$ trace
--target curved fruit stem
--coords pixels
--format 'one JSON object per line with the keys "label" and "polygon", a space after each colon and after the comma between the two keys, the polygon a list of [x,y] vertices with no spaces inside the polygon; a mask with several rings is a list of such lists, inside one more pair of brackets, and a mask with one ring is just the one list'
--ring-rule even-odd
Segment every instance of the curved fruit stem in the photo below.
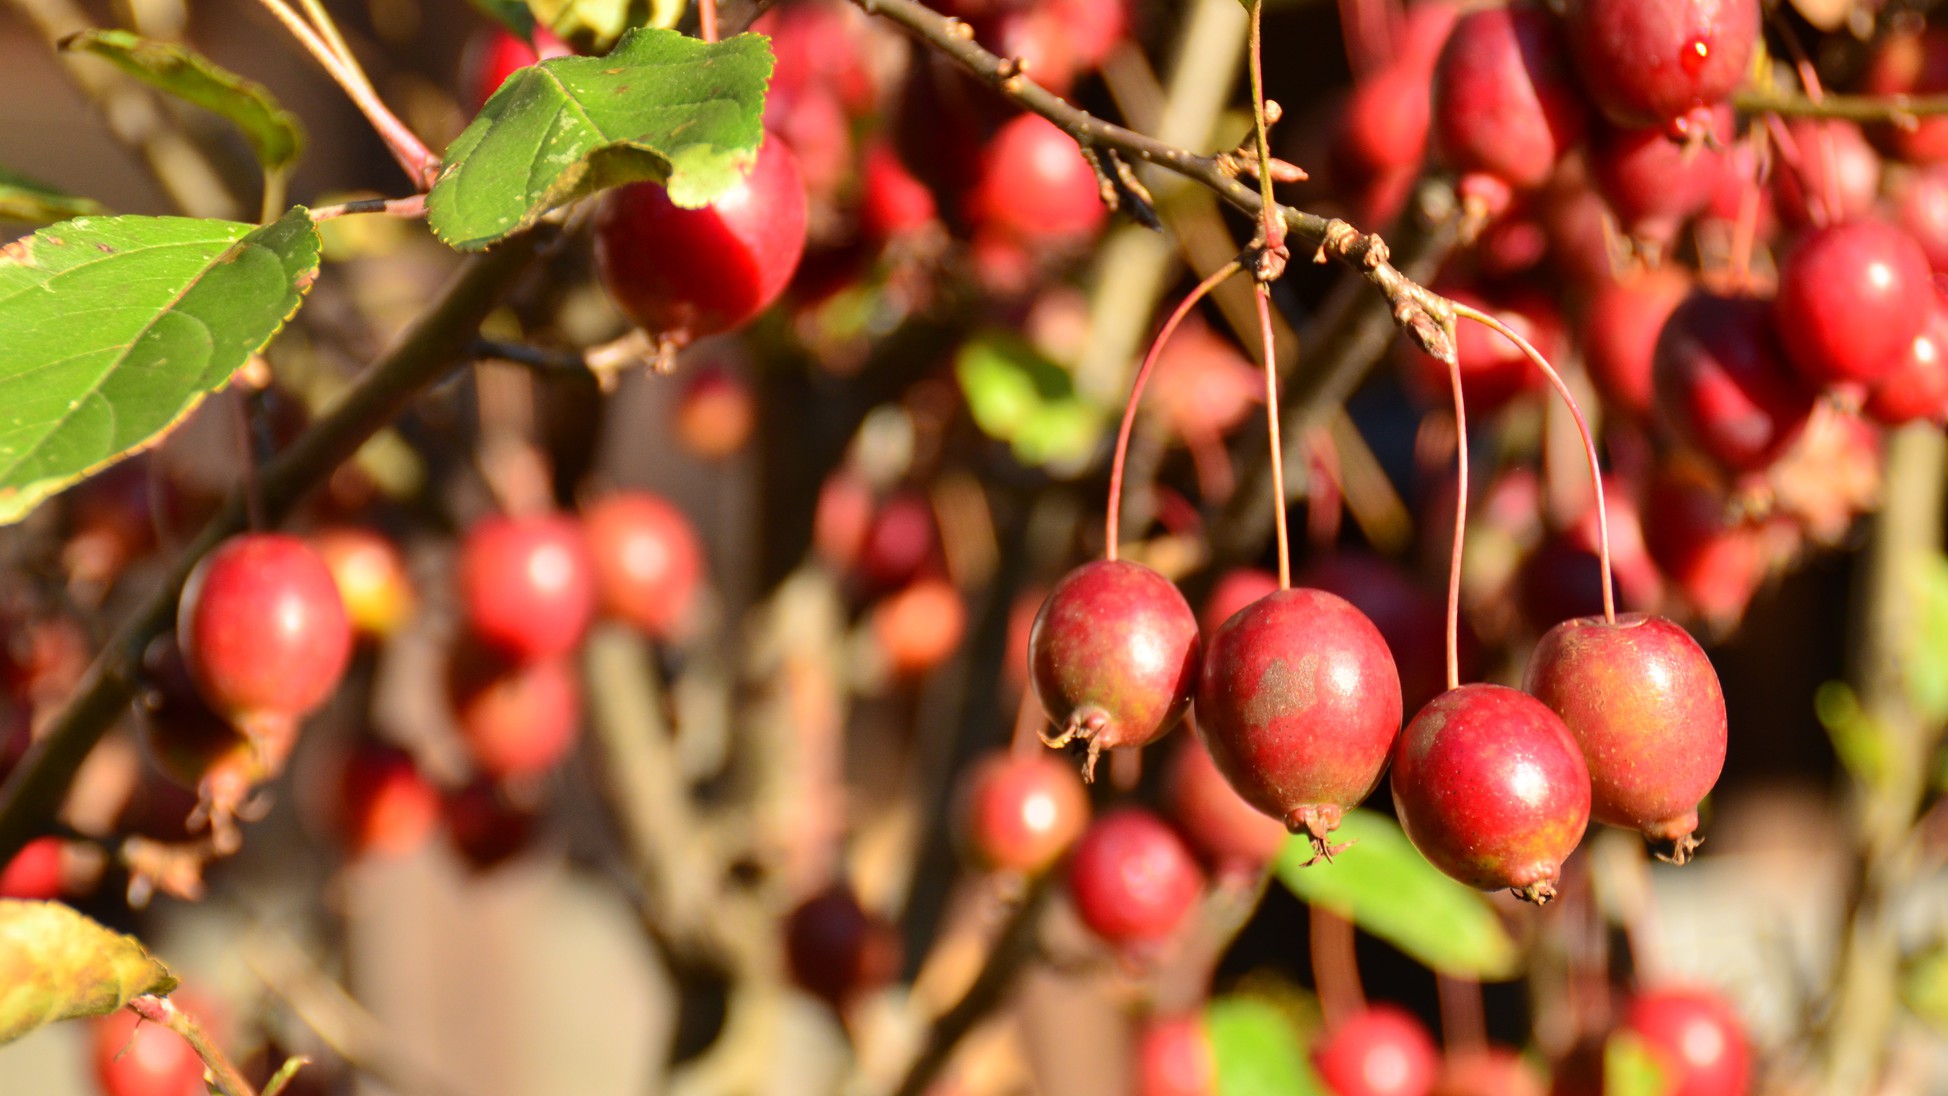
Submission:
{"label": "curved fruit stem", "polygon": [[1353,924],[1348,918],[1320,904],[1308,906],[1308,941],[1311,962],[1326,1029],[1330,1031],[1340,1022],[1364,1008],[1366,1003],[1357,962]]}
{"label": "curved fruit stem", "polygon": [[[1451,546],[1445,629],[1446,689],[1452,690],[1460,688],[1458,630],[1460,593],[1469,495],[1469,451],[1465,403],[1457,352],[1451,355],[1447,362],[1455,417],[1457,456],[1457,480],[1456,511]],[[1450,339],[1450,345],[1455,345],[1456,340]]]}
{"label": "curved fruit stem", "polygon": [[1124,411],[1112,460],[1105,521],[1105,557],[1111,561],[1118,560],[1121,495],[1128,447],[1138,406],[1150,374],[1162,351],[1177,328],[1195,305],[1226,279],[1241,270],[1241,263],[1234,259],[1214,272],[1190,292],[1178,305],[1159,330],[1133,380]]}
{"label": "curved fruit stem", "polygon": [[1283,462],[1278,405],[1274,339],[1269,304],[1269,287],[1260,281],[1254,295],[1259,324],[1265,383],[1265,399],[1271,468],[1278,564],[1279,589],[1290,589],[1290,554],[1286,499],[1283,475]]}
{"label": "curved fruit stem", "polygon": [[701,39],[706,42],[716,42],[719,38],[716,0],[698,0],[699,30]]}
{"label": "curved fruit stem", "polygon": [[1546,377],[1567,408],[1582,440],[1591,479],[1598,530],[1603,612],[1606,624],[1614,624],[1616,620],[1608,515],[1600,463],[1592,432],[1579,405],[1561,376],[1528,341],[1491,315],[1457,302],[1454,306],[1456,316],[1466,318],[1487,326],[1512,342]]}
{"label": "curved fruit stem", "polygon": [[[1263,92],[1262,59],[1262,16],[1263,0],[1251,0],[1248,6],[1249,14],[1248,62],[1252,94],[1254,150],[1259,164],[1257,174],[1262,205],[1261,216],[1263,242],[1268,258],[1284,249],[1285,226],[1274,197],[1272,159],[1269,148],[1267,107]],[[1259,277],[1264,281],[1276,277],[1276,273],[1261,265]]]}

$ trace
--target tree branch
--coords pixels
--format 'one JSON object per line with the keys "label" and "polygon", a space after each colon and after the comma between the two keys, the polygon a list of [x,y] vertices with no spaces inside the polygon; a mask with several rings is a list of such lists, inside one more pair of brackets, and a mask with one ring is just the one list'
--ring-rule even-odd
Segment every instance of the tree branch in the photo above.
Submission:
{"label": "tree branch", "polygon": [[[510,289],[555,231],[546,227],[508,240],[491,252],[468,259],[442,294],[389,353],[371,367],[334,408],[260,471],[260,482],[269,522],[278,522],[310,491],[466,353],[480,324]],[[245,528],[244,499],[234,492],[228,503],[181,553],[164,581],[123,621],[83,676],[66,708],[56,717],[0,789],[0,863],[10,859],[56,811],[80,765],[104,733],[120,718],[139,689],[143,653],[152,640],[173,624],[181,589],[195,563],[221,540]]]}
{"label": "tree branch", "polygon": [[1899,95],[1876,96],[1827,94],[1817,99],[1805,95],[1772,90],[1748,90],[1734,95],[1733,106],[1742,114],[1753,115],[1770,113],[1782,116],[1848,120],[1863,123],[1879,122],[1896,124],[1921,117],[1948,114],[1948,95],[1913,96]]}

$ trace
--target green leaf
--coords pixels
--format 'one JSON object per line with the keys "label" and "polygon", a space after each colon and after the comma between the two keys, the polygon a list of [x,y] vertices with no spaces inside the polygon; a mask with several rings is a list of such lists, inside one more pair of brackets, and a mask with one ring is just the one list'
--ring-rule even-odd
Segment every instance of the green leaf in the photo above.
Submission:
{"label": "green leaf", "polygon": [[1516,946],[1484,894],[1446,877],[1422,858],[1395,822],[1370,810],[1350,810],[1332,836],[1338,842],[1354,842],[1330,861],[1305,866],[1312,853],[1307,842],[1288,842],[1273,865],[1277,877],[1296,896],[1309,903],[1324,906],[1432,968],[1451,975],[1487,980],[1509,979],[1516,973],[1519,959]]}
{"label": "green leaf", "polygon": [[1216,1064],[1218,1096],[1324,1096],[1324,1091],[1303,1054],[1301,1035],[1274,1004],[1252,997],[1235,995],[1216,999],[1206,1007],[1205,1022]]}
{"label": "green leaf", "polygon": [[459,250],[478,250],[530,225],[551,209],[609,187],[642,180],[663,181],[676,205],[693,208],[705,205],[738,183],[753,163],[762,137],[763,97],[773,64],[768,39],[749,33],[711,44],[664,29],[629,30],[609,56],[549,58],[510,77],[447,150],[444,166],[428,200],[429,221],[438,237]]}
{"label": "green leaf", "polygon": [[62,903],[0,899],[0,1044],[8,1043],[50,1022],[114,1012],[134,997],[151,993],[167,994],[178,983],[174,976],[133,938],[113,932]]}
{"label": "green leaf", "polygon": [[0,524],[17,521],[47,496],[108,463],[154,443],[269,340],[300,305],[318,270],[319,240],[305,209],[298,208],[266,226],[173,217],[79,218],[48,227],[0,249],[0,407]]}
{"label": "green leaf", "polygon": [[94,200],[69,194],[41,182],[0,168],[0,221],[34,223],[46,223],[76,217],[103,213],[103,208]]}
{"label": "green leaf", "polygon": [[956,357],[955,372],[974,421],[987,435],[1010,444],[1017,459],[1027,466],[1078,466],[1093,454],[1102,437],[1105,421],[1099,409],[1078,396],[1071,373],[1044,357],[1025,341],[1009,334],[990,332],[965,343]]}
{"label": "green leaf", "polygon": [[1666,1096],[1668,1087],[1665,1071],[1653,1052],[1640,1038],[1626,1031],[1617,1031],[1606,1040],[1603,1050],[1603,1096]]}
{"label": "green leaf", "polygon": [[157,41],[117,29],[92,29],[73,34],[61,41],[61,49],[95,54],[158,89],[221,116],[242,130],[264,169],[279,170],[289,166],[301,153],[305,139],[299,121],[282,108],[265,87],[219,66],[180,44]]}

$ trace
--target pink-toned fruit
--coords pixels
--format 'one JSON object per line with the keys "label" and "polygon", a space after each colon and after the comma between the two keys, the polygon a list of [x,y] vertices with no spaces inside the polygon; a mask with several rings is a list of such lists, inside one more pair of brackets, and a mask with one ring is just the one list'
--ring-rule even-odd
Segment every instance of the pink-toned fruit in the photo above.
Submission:
{"label": "pink-toned fruit", "polygon": [[1030,876],[1045,872],[1065,853],[1087,827],[1091,812],[1086,792],[1072,767],[1046,752],[1022,755],[999,751],[981,760],[968,775],[962,794],[963,842],[975,859],[988,868]]}
{"label": "pink-toned fruit", "polygon": [[1497,685],[1472,684],[1448,691],[1425,707],[1406,727],[1394,756],[1391,784],[1399,823],[1422,855],[1452,878],[1484,890],[1507,888],[1528,901],[1541,903],[1553,898],[1562,863],[1581,840],[1590,816],[1591,788],[1588,768],[1573,736],[1555,712],[1525,693]]}
{"label": "pink-toned fruit", "polygon": [[1701,111],[1726,100],[1743,80],[1760,32],[1759,0],[1570,0],[1565,15],[1566,35],[1578,74],[1597,104],[1617,126],[1667,126],[1674,136],[1691,137],[1707,124],[1697,120]]}
{"label": "pink-toned fruit", "polygon": [[604,612],[661,641],[682,639],[690,628],[704,568],[703,551],[691,522],[683,512],[660,496],[644,491],[625,490],[608,493],[583,509],[583,526],[596,589]]}
{"label": "pink-toned fruit", "polygon": [[1695,475],[1672,472],[1658,476],[1653,482],[1645,511],[1645,544],[1654,562],[1690,608],[1718,628],[1737,622],[1766,574],[1766,560],[1762,532],[1758,527],[1736,523],[1727,518],[1728,501]]}
{"label": "pink-toned fruit", "polygon": [[1318,856],[1330,853],[1329,836],[1344,812],[1365,798],[1378,784],[1399,731],[1403,709],[1398,671],[1383,636],[1368,618],[1345,599],[1320,590],[1299,588],[1273,593],[1232,617],[1209,640],[1199,681],[1197,729],[1219,770],[1248,803],[1309,837]]}
{"label": "pink-toned fruit", "polygon": [[671,346],[742,326],[770,306],[781,295],[803,255],[807,228],[806,188],[794,154],[784,142],[767,134],[748,176],[710,204],[694,210],[676,206],[659,183],[636,183],[613,191],[605,198],[596,232],[596,256],[603,281],[619,307],[635,322]]}
{"label": "pink-toned fruit", "polygon": [[1426,1096],[1434,1083],[1439,1061],[1433,1040],[1422,1022],[1405,1010],[1390,1004],[1371,1005],[1338,1021],[1313,1048],[1312,1061],[1317,1074],[1335,1096]]}
{"label": "pink-toned fruit", "polygon": [[1037,114],[1021,114],[1001,127],[984,149],[979,177],[972,195],[972,214],[977,222],[998,228],[1019,239],[1041,245],[1070,242],[1093,235],[1107,218],[1095,175],[1068,134]]}
{"label": "pink-toned fruit", "polygon": [[348,849],[354,855],[400,856],[422,847],[437,826],[442,812],[439,791],[423,776],[409,754],[394,747],[365,742],[347,757],[339,781],[339,828]]}
{"label": "pink-toned fruit", "polygon": [[786,955],[793,980],[808,992],[837,1008],[886,985],[897,975],[901,960],[902,945],[895,928],[864,910],[849,888],[840,884],[807,900],[791,913],[786,924]]}
{"label": "pink-toned fruit", "polygon": [[497,651],[464,641],[449,662],[446,683],[457,726],[470,756],[481,772],[494,779],[531,778],[553,769],[572,749],[580,733],[581,693],[573,664],[566,658],[539,658],[516,662]]}
{"label": "pink-toned fruit", "polygon": [[352,526],[329,528],[311,536],[313,546],[329,570],[342,597],[349,620],[360,636],[381,641],[396,632],[414,613],[417,601],[404,560],[395,544],[378,531]]}
{"label": "pink-toned fruit", "polygon": [[1675,435],[1731,471],[1754,471],[1766,467],[1800,434],[1813,408],[1815,395],[1788,369],[1780,354],[1768,302],[1695,292],[1674,309],[1658,339],[1653,358],[1653,385],[1659,418]]}
{"label": "pink-toned fruit", "polygon": [[857,552],[858,568],[870,587],[886,589],[904,586],[922,573],[933,561],[939,546],[934,514],[926,496],[918,491],[903,491],[890,497],[873,513]]}
{"label": "pink-toned fruit", "polygon": [[1729,106],[1704,111],[1701,122],[1711,127],[1713,144],[1698,138],[1683,144],[1672,141],[1662,127],[1619,129],[1600,127],[1591,142],[1589,158],[1592,178],[1627,234],[1639,240],[1661,246],[1673,243],[1683,222],[1709,205],[1724,169],[1717,148],[1730,143],[1735,125]]}
{"label": "pink-toned fruit", "polygon": [[[205,1096],[208,1090],[203,1082],[204,1064],[190,1044],[181,1036],[160,1024],[143,1021],[127,1008],[91,1020],[91,1057],[95,1080],[103,1096]],[[212,1017],[184,993],[177,993],[170,999],[209,1029]]]}
{"label": "pink-toned fruit", "polygon": [[477,522],[462,539],[458,567],[460,599],[470,632],[482,642],[519,660],[566,656],[579,645],[595,609],[596,589],[589,549],[580,524],[567,515],[547,514],[523,518],[492,515]]}
{"label": "pink-toned fruit", "polygon": [[1896,221],[1921,247],[1935,273],[1948,272],[1948,164],[1934,164],[1905,174],[1893,194]]}
{"label": "pink-toned fruit", "polygon": [[62,843],[58,838],[44,837],[27,842],[0,870],[0,898],[31,900],[53,900],[62,895]]}
{"label": "pink-toned fruit", "polygon": [[319,707],[335,691],[349,659],[353,639],[345,607],[330,570],[306,542],[284,534],[243,534],[221,543],[197,564],[183,590],[178,611],[178,639],[186,663],[199,691],[212,706],[241,726],[269,721],[292,722]]}
{"label": "pink-toned fruit", "polygon": [[945,664],[958,649],[965,632],[966,608],[960,592],[946,579],[925,577],[883,599],[872,611],[871,631],[894,676],[911,679],[921,677]]}
{"label": "pink-toned fruit", "polygon": [[1666,320],[1690,291],[1690,280],[1671,263],[1654,269],[1602,282],[1584,307],[1580,328],[1581,342],[1588,370],[1607,406],[1641,421],[1650,417],[1653,406],[1653,365],[1655,346]]}
{"label": "pink-toned fruit", "polygon": [[1196,683],[1200,645],[1195,618],[1177,586],[1153,570],[1131,562],[1103,560],[1070,570],[1054,587],[1038,615],[1030,639],[1030,675],[1039,700],[1057,730],[1052,746],[1079,739],[1089,746],[1084,776],[1092,776],[1096,759],[1104,749],[1147,745],[1175,727],[1188,709]]}
{"label": "pink-toned fruit", "polygon": [[1866,414],[1883,425],[1896,426],[1919,420],[1940,422],[1948,418],[1948,301],[1936,293],[1924,326],[1896,367],[1871,389],[1863,408]]}
{"label": "pink-toned fruit", "polygon": [[931,190],[908,170],[892,147],[874,144],[867,152],[861,169],[859,218],[861,230],[870,239],[881,243],[919,232],[938,217],[938,206]]}
{"label": "pink-toned fruit", "polygon": [[1744,1096],[1750,1074],[1750,1052],[1741,1022],[1719,995],[1704,989],[1667,988],[1639,993],[1628,1005],[1621,1026],[1644,1042],[1666,1071],[1663,1092],[1668,1096]]}
{"label": "pink-toned fruit", "polygon": [[1433,83],[1432,131],[1442,156],[1463,174],[1487,176],[1514,190],[1536,189],[1547,181],[1557,160],[1580,139],[1586,124],[1586,106],[1571,74],[1556,17],[1538,4],[1519,3],[1471,11],[1456,22],[1436,65]]}
{"label": "pink-toned fruit", "polygon": [[[1785,223],[1794,227],[1828,224],[1867,216],[1877,201],[1883,166],[1880,158],[1857,125],[1840,120],[1793,119],[1786,127],[1794,154],[1790,163],[1776,163],[1772,173],[1777,212]],[[1753,177],[1748,174],[1736,181],[1738,186],[1751,187]]]}
{"label": "pink-toned fruit", "polygon": [[1165,777],[1164,809],[1200,854],[1220,872],[1255,873],[1277,855],[1289,835],[1283,822],[1256,809],[1243,799],[1224,777],[1197,736],[1184,736],[1172,753]]}
{"label": "pink-toned fruit", "polygon": [[1592,782],[1591,814],[1597,821],[1643,832],[1671,859],[1681,864],[1696,846],[1697,806],[1718,780],[1726,752],[1727,716],[1720,681],[1707,656],[1685,629],[1661,617],[1625,613],[1613,625],[1596,616],[1563,621],[1544,636],[1531,655],[1523,688],[1557,713],[1581,746]]}
{"label": "pink-toned fruit", "polygon": [[748,442],[755,427],[757,415],[755,399],[749,385],[734,372],[726,368],[706,366],[691,373],[684,383],[675,414],[676,435],[688,452],[704,460],[723,460],[741,451]]}
{"label": "pink-toned fruit", "polygon": [[1135,1069],[1138,1096],[1219,1096],[1215,1055],[1208,1032],[1199,1016],[1185,1015],[1152,1019],[1145,1023],[1138,1037]]}
{"label": "pink-toned fruit", "polygon": [[1098,818],[1077,842],[1069,865],[1068,886],[1077,911],[1086,927],[1114,946],[1153,946],[1173,934],[1188,916],[1203,890],[1204,880],[1188,848],[1172,829],[1150,812],[1137,808],[1122,808]]}
{"label": "pink-toned fruit", "polygon": [[1789,360],[1811,384],[1822,385],[1849,381],[1871,383],[1891,373],[1922,329],[1935,296],[1930,267],[1919,245],[1901,230],[1880,220],[1865,219],[1814,230],[1803,237],[1782,263],[1773,314]]}

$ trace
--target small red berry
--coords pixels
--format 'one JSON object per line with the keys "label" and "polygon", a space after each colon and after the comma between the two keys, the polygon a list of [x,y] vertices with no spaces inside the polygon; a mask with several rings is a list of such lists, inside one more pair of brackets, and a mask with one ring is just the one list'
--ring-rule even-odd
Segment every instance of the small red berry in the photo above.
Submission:
{"label": "small red berry", "polygon": [[1080,838],[1070,861],[1067,885],[1083,924],[1112,945],[1140,946],[1157,944],[1174,933],[1189,914],[1203,891],[1203,878],[1189,850],[1173,830],[1151,813],[1137,808],[1124,808],[1098,818]]}
{"label": "small red berry", "polygon": [[420,848],[435,830],[441,814],[441,796],[420,771],[409,754],[394,747],[369,743],[361,745],[347,758],[339,780],[339,828],[349,852],[355,855],[399,856]]}
{"label": "small red berry", "polygon": [[1667,1070],[1662,1091],[1668,1096],[1744,1096],[1750,1075],[1750,1052],[1740,1020],[1717,994],[1707,990],[1667,988],[1641,993],[1630,1001],[1621,1026],[1642,1040]]}
{"label": "small red berry", "polygon": [[1046,752],[1018,756],[1002,750],[982,760],[969,774],[963,790],[963,839],[970,853],[988,868],[1032,876],[1045,872],[1066,852],[1088,825],[1091,811],[1086,792],[1073,768]]}
{"label": "small red berry", "polygon": [[538,822],[536,814],[527,806],[510,800],[499,785],[490,778],[482,777],[452,792],[444,798],[442,806],[450,840],[455,848],[474,869],[484,871],[498,866],[524,851],[532,841]]}
{"label": "small red berry", "polygon": [[13,859],[0,868],[0,898],[31,900],[53,900],[62,895],[62,842],[55,837],[33,839],[23,846]]}
{"label": "small red berry", "polygon": [[1107,217],[1096,177],[1072,138],[1040,115],[1022,114],[1000,127],[983,152],[980,175],[972,195],[974,217],[981,223],[999,228],[1024,241],[1042,245],[1068,242],[1094,234]]}
{"label": "small red berry", "polygon": [[225,541],[197,564],[184,588],[179,606],[178,637],[185,661],[198,688],[211,706],[241,725],[270,720],[294,721],[322,705],[336,688],[349,660],[352,638],[344,603],[329,568],[313,549],[299,538],[281,534],[244,534]]}
{"label": "small red berry", "polygon": [[645,491],[615,491],[598,499],[584,509],[583,524],[595,585],[604,611],[655,638],[666,642],[684,638],[692,624],[704,568],[703,551],[692,523],[680,509],[661,497]]}
{"label": "small red berry", "polygon": [[535,777],[555,767],[574,746],[580,734],[581,692],[573,664],[565,658],[543,658],[515,662],[492,650],[464,642],[448,667],[447,684],[457,726],[469,753],[480,771],[495,779]]}
{"label": "small red berry", "polygon": [[1518,191],[1539,188],[1547,181],[1558,159],[1580,140],[1586,125],[1587,107],[1573,77],[1556,17],[1540,4],[1519,3],[1470,11],[1456,22],[1434,68],[1432,130],[1441,155],[1464,174],[1481,176]]}
{"label": "small red berry", "polygon": [[512,657],[521,659],[563,657],[579,645],[593,613],[596,593],[588,547],[579,524],[568,516],[549,514],[523,518],[492,515],[476,523],[462,539],[458,564],[460,599],[472,635]]}
{"label": "small red berry", "polygon": [[884,987],[898,974],[903,946],[894,927],[864,910],[848,886],[840,884],[805,901],[790,914],[785,928],[785,953],[793,979],[809,993],[840,1009],[859,997]]}
{"label": "small red berry", "polygon": [[1690,136],[1697,132],[1690,124],[1698,113],[1727,99],[1746,77],[1748,64],[1761,34],[1759,0],[1570,0],[1563,20],[1578,75],[1599,107],[1618,126],[1668,126],[1675,135]]}
{"label": "small red berry", "polygon": [[870,628],[892,674],[905,680],[921,677],[943,665],[958,650],[965,631],[966,611],[963,597],[950,581],[938,578],[922,578],[883,599],[873,609]]}
{"label": "small red berry", "polygon": [[675,414],[677,437],[689,453],[707,461],[724,460],[741,451],[749,441],[756,424],[757,413],[756,402],[750,387],[739,375],[727,368],[707,366],[694,371],[684,383]]}
{"label": "small red berry", "polygon": [[352,627],[363,637],[381,641],[396,632],[411,617],[416,607],[416,596],[403,558],[394,542],[374,530],[349,526],[327,529],[312,536],[312,544],[331,573],[341,595]]}
{"label": "small red berry", "polygon": [[1138,1096],[1219,1096],[1215,1051],[1201,1017],[1190,1015],[1153,1019],[1146,1023],[1138,1037],[1136,1067]]}
{"label": "small red berry", "polygon": [[1404,1009],[1388,1004],[1371,1005],[1338,1021],[1313,1049],[1312,1060],[1318,1075],[1335,1096],[1427,1096],[1435,1081],[1439,1060],[1434,1042],[1422,1022]]}
{"label": "small red berry", "polygon": [[1851,381],[1872,383],[1898,367],[1916,335],[1920,334],[1935,296],[1929,264],[1919,245],[1903,231],[1882,221],[1869,219],[1839,224],[1807,233],[1782,262],[1773,312],[1788,359],[1812,385]]}
{"label": "small red berry", "polygon": [[[93,1073],[103,1096],[206,1096],[203,1061],[183,1037],[157,1023],[145,1021],[126,1008],[91,1020]],[[180,1008],[190,1012],[207,1031],[212,1027],[212,1015],[181,992],[170,998]]]}
{"label": "small red berry", "polygon": [[1755,471],[1770,465],[1803,430],[1816,398],[1786,366],[1774,331],[1771,308],[1763,301],[1694,292],[1674,309],[1659,336],[1653,356],[1653,385],[1658,418],[1678,437],[1731,471]]}

